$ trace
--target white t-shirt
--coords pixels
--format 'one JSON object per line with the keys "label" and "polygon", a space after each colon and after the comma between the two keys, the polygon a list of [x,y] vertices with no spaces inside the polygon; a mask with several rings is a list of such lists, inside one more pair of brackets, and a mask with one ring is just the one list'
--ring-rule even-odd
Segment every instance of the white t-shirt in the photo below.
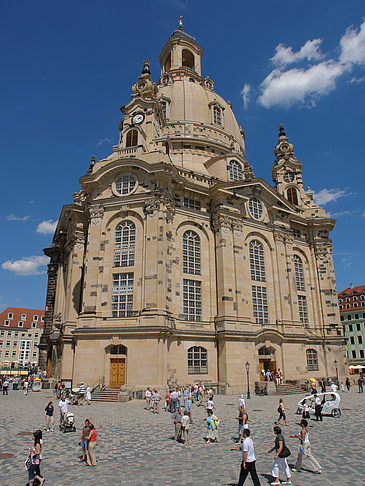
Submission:
{"label": "white t-shirt", "polygon": [[172,391],[174,392],[171,392],[170,397],[171,400],[177,400],[178,398],[178,393],[176,391]]}
{"label": "white t-shirt", "polygon": [[316,405],[321,405],[321,398],[317,397],[315,400]]}
{"label": "white t-shirt", "polygon": [[251,462],[256,461],[256,459],[254,453],[254,448],[252,439],[249,437],[248,437],[244,439],[242,445],[242,460],[244,460],[244,452],[248,451],[247,452],[247,457],[246,462]]}
{"label": "white t-shirt", "polygon": [[331,390],[332,392],[336,392],[338,388],[333,382],[331,385]]}
{"label": "white t-shirt", "polygon": [[151,398],[151,391],[150,390],[146,390],[145,395],[146,398]]}
{"label": "white t-shirt", "polygon": [[181,420],[182,427],[183,427],[187,430],[189,430],[190,419],[188,415],[183,415],[183,416]]}
{"label": "white t-shirt", "polygon": [[68,412],[68,408],[69,400],[63,400],[65,401],[60,400],[59,405],[60,409],[61,407],[62,412],[66,413]]}
{"label": "white t-shirt", "polygon": [[243,407],[245,406],[245,400],[243,398],[239,398],[238,405],[238,406]]}
{"label": "white t-shirt", "polygon": [[212,409],[213,407],[213,402],[212,400],[208,400],[207,403],[207,409]]}

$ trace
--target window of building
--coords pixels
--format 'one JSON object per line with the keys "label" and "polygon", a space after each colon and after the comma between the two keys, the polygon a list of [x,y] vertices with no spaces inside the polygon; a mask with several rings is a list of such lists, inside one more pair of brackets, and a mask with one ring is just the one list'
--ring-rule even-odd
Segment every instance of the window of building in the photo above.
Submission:
{"label": "window of building", "polygon": [[8,313],[8,319],[13,319],[14,318],[14,314],[12,313]]}
{"label": "window of building", "polygon": [[220,107],[216,105],[214,105],[213,108],[213,122],[217,124],[222,125],[222,112]]}
{"label": "window of building", "polygon": [[346,304],[345,307],[347,309],[349,309],[351,307],[350,304]]}
{"label": "window of building", "polygon": [[190,50],[186,49],[183,49],[182,52],[182,66],[188,67],[192,69],[194,69],[195,65],[194,55],[193,54]]}
{"label": "window of building", "polygon": [[266,287],[258,286],[252,286],[253,313],[256,323],[268,323],[268,313],[267,292]]}
{"label": "window of building", "polygon": [[358,344],[362,344],[363,340],[362,342],[362,336],[358,336]]}
{"label": "window of building", "polygon": [[344,317],[342,314],[340,317],[341,322],[342,321],[344,321]]}
{"label": "window of building", "polygon": [[25,337],[26,335],[26,333],[22,333],[21,336],[21,337]]}
{"label": "window of building", "polygon": [[342,310],[343,308],[342,304],[341,306],[340,304],[339,309]]}
{"label": "window of building", "polygon": [[356,351],[354,350],[352,350],[352,358],[355,358],[356,360]]}
{"label": "window of building", "polygon": [[189,230],[183,234],[183,273],[196,274],[200,275],[201,271],[201,254],[200,239],[197,233],[193,231]]}
{"label": "window of building", "polygon": [[293,229],[293,234],[294,238],[301,238],[301,231],[297,229]]}
{"label": "window of building", "polygon": [[188,349],[188,374],[200,374],[208,372],[207,359],[207,350],[200,346],[195,346]]}
{"label": "window of building", "polygon": [[9,337],[12,335],[11,331],[8,331],[7,334],[8,338]]}
{"label": "window of building", "polygon": [[303,264],[301,259],[298,255],[294,255],[294,265],[295,271],[296,283],[297,291],[305,291],[305,284],[304,279]]}
{"label": "window of building", "polygon": [[360,331],[361,329],[361,324],[359,323],[355,325],[357,326],[356,327],[357,331]]}
{"label": "window of building", "polygon": [[134,129],[128,131],[126,137],[126,147],[134,147],[138,145],[138,131]]}
{"label": "window of building", "polygon": [[195,280],[183,279],[183,309],[184,317],[186,321],[201,321],[201,305],[202,301],[201,288],[201,282]]}
{"label": "window of building", "polygon": [[339,299],[339,303],[342,303],[342,299]]}
{"label": "window of building", "polygon": [[126,355],[127,353],[127,348],[123,345],[113,345],[115,346],[111,346],[110,350],[110,354],[116,355],[117,354]]}
{"label": "window of building", "polygon": [[10,347],[11,342],[9,341],[6,342],[6,347]]}
{"label": "window of building", "polygon": [[318,366],[318,354],[316,350],[314,349],[307,349],[306,351],[306,355],[307,367],[308,371],[318,371],[319,367]]}
{"label": "window of building", "polygon": [[162,109],[163,114],[166,120],[167,116],[167,102],[165,101],[160,101],[160,105]]}
{"label": "window of building", "polygon": [[250,270],[251,272],[251,280],[258,281],[266,281],[265,268],[264,255],[264,251],[263,246],[260,242],[256,240],[252,240],[249,245]]}
{"label": "window of building", "polygon": [[33,321],[38,321],[38,315],[34,315],[33,317]]}
{"label": "window of building", "polygon": [[287,189],[287,198],[289,202],[295,205],[298,205],[298,199],[297,190],[293,187],[291,187]]}
{"label": "window of building", "polygon": [[346,297],[345,300],[346,302],[350,302],[350,298]]}
{"label": "window of building", "polygon": [[230,160],[228,166],[229,176],[229,180],[232,181],[238,181],[243,180],[243,171],[241,163],[235,160]]}
{"label": "window of building", "polygon": [[0,347],[4,346],[3,345],[3,341],[1,339],[0,341]]}
{"label": "window of building", "polygon": [[134,275],[133,273],[122,273],[120,274],[113,274],[112,304],[112,317],[128,317],[132,315],[133,303]]}
{"label": "window of building", "polygon": [[137,181],[134,175],[130,174],[126,174],[121,177],[115,184],[115,191],[117,195],[127,195],[132,193],[135,189],[137,185]]}
{"label": "window of building", "polygon": [[5,320],[4,322],[4,326],[5,326],[9,327],[10,325],[10,321],[9,320]]}
{"label": "window of building", "polygon": [[35,333],[34,336],[36,338],[38,338],[39,334],[37,333]]}
{"label": "window of building", "polygon": [[32,327],[33,328],[37,328],[37,322],[32,322],[31,328]]}
{"label": "window of building", "polygon": [[20,343],[19,357],[19,361],[23,362],[25,361],[29,361],[30,354],[31,350],[31,340],[21,340]]}
{"label": "window of building", "polygon": [[201,208],[201,202],[193,199],[187,198],[184,197],[183,206],[188,208],[190,209],[199,210],[200,212]]}
{"label": "window of building", "polygon": [[351,315],[347,315],[347,319],[350,320],[352,319],[352,316]]}
{"label": "window of building", "polygon": [[9,357],[9,351],[6,351],[5,353],[5,357]]}
{"label": "window of building", "polygon": [[300,295],[298,296],[299,314],[301,322],[306,326],[304,327],[308,327],[308,312],[307,305],[306,296],[302,296]]}
{"label": "window of building", "polygon": [[350,341],[352,345],[355,344],[354,337],[355,336],[351,336],[350,339]]}
{"label": "window of building", "polygon": [[263,204],[254,197],[250,197],[248,204],[249,211],[252,217],[253,218],[257,220],[261,219],[263,212]]}
{"label": "window of building", "polygon": [[21,314],[21,320],[24,321],[27,319],[27,315],[25,314]]}
{"label": "window of building", "polygon": [[33,352],[32,356],[34,357],[32,358],[36,358],[37,356],[37,352]]}
{"label": "window of building", "polygon": [[359,319],[359,314],[355,314],[354,319],[357,320]]}
{"label": "window of building", "polygon": [[352,297],[353,301],[357,301],[357,296],[354,296]]}
{"label": "window of building", "polygon": [[360,298],[361,300],[365,300],[365,295],[361,295]]}
{"label": "window of building", "polygon": [[13,347],[17,347],[18,343],[17,341],[13,341]]}
{"label": "window of building", "polygon": [[19,321],[18,323],[18,327],[24,327],[24,325],[23,321]]}
{"label": "window of building", "polygon": [[359,350],[360,358],[362,358],[363,360],[364,356],[364,350]]}
{"label": "window of building", "polygon": [[44,316],[41,316],[41,320],[43,323],[45,319]]}
{"label": "window of building", "polygon": [[358,303],[354,302],[356,303],[353,303],[353,307],[356,308],[358,307]]}
{"label": "window of building", "polygon": [[120,223],[116,228],[115,237],[114,260],[114,266],[116,267],[133,266],[135,257],[135,224],[131,221],[127,220]]}
{"label": "window of building", "polygon": [[349,327],[349,332],[352,332],[353,331],[353,327],[351,323],[348,327]]}
{"label": "window of building", "polygon": [[5,333],[2,329],[0,332],[0,336],[4,336]]}

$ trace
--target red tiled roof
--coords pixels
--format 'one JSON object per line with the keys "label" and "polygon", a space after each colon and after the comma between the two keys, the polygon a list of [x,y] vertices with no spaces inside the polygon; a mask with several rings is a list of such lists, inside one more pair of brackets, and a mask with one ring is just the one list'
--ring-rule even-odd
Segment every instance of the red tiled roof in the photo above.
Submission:
{"label": "red tiled roof", "polygon": [[[31,324],[33,322],[37,322],[37,328],[43,329],[44,324],[40,318],[45,315],[45,310],[12,307],[8,307],[0,313],[0,325],[2,328],[5,324],[5,321],[9,321],[10,325],[5,327],[18,328],[18,322],[20,321],[24,322],[22,328],[28,329],[32,327]],[[9,313],[13,314],[13,318],[9,320],[8,315]],[[33,316],[38,315],[38,320],[34,321]],[[22,314],[26,315],[26,319],[21,318]]]}
{"label": "red tiled roof", "polygon": [[350,287],[338,293],[338,297],[340,298],[343,296],[347,297],[348,296],[354,295],[358,295],[365,292],[365,285],[361,285],[363,286],[359,286],[351,288]]}

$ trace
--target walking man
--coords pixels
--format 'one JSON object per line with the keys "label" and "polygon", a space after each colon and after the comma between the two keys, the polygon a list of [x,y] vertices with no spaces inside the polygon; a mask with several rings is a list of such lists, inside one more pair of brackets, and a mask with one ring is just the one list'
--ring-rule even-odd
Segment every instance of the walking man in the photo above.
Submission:
{"label": "walking man", "polygon": [[321,420],[319,421],[323,421],[322,414],[321,409],[322,411],[321,399],[316,394],[314,395],[315,401],[315,411],[316,421]]}
{"label": "walking man", "polygon": [[174,413],[175,413],[178,407],[177,408],[178,398],[178,393],[175,389],[174,391],[172,391],[170,395],[171,405],[171,412]]}
{"label": "walking man", "polygon": [[237,486],[242,486],[250,472],[252,480],[255,486],[260,486],[260,482],[256,470],[256,461],[253,442],[250,436],[250,429],[243,429],[243,435],[244,439],[242,445],[242,458],[241,469],[238,484]]}
{"label": "walking man", "polygon": [[151,392],[150,387],[147,387],[147,389],[145,393],[146,406],[146,410],[150,410],[151,404],[151,397],[152,393]]}
{"label": "walking man", "polygon": [[359,393],[363,393],[363,387],[364,381],[362,377],[360,376],[358,380]]}
{"label": "walking man", "polygon": [[179,407],[175,413],[173,413],[172,418],[174,422],[175,426],[175,441],[178,442],[181,440],[182,426],[181,421],[182,423],[182,417],[181,410]]}

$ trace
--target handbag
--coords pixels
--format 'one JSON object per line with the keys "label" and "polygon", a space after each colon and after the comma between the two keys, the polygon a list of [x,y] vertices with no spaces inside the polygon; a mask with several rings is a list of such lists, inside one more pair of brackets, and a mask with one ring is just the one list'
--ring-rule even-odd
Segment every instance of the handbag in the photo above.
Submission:
{"label": "handbag", "polygon": [[298,451],[300,455],[301,454],[304,454],[304,447],[302,446],[300,446]]}
{"label": "handbag", "polygon": [[282,450],[278,456],[278,457],[282,458],[286,458],[290,456],[291,454],[291,453],[288,447],[284,444]]}

